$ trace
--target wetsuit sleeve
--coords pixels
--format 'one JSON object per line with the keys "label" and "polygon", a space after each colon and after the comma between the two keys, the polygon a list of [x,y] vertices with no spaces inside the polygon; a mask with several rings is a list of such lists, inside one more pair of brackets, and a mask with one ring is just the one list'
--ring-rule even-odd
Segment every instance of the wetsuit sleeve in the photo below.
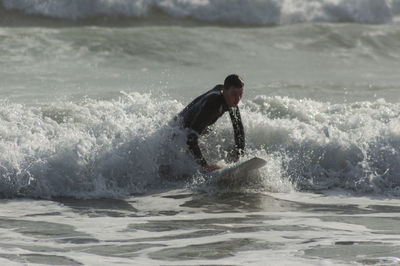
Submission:
{"label": "wetsuit sleeve", "polygon": [[202,154],[200,148],[198,144],[198,136],[196,133],[192,132],[188,134],[187,139],[187,144],[190,150],[194,156],[197,163],[198,163],[203,167],[207,165],[207,163]]}
{"label": "wetsuit sleeve", "polygon": [[190,122],[190,128],[195,132],[190,132],[187,137],[187,144],[191,152],[194,156],[197,162],[203,167],[207,165],[207,162],[203,156],[200,148],[198,144],[198,134],[201,134],[209,125],[213,124],[217,118],[214,114],[219,107],[218,99],[219,100],[218,96],[212,96],[208,97],[198,109],[196,114]]}
{"label": "wetsuit sleeve", "polygon": [[231,155],[236,162],[239,158],[239,156],[243,156],[244,155],[245,143],[245,139],[244,128],[241,119],[240,112],[238,107],[234,108],[230,108],[229,111],[230,116],[233,127],[234,132],[235,144],[235,149],[233,153]]}

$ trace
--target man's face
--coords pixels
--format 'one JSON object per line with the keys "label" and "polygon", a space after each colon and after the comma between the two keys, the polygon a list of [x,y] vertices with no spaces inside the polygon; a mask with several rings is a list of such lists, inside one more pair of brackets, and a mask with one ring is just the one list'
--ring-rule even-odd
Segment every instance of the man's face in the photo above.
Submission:
{"label": "man's face", "polygon": [[244,88],[242,87],[240,88],[230,87],[230,89],[223,88],[223,93],[225,101],[229,107],[237,107],[237,106],[241,99],[243,94]]}

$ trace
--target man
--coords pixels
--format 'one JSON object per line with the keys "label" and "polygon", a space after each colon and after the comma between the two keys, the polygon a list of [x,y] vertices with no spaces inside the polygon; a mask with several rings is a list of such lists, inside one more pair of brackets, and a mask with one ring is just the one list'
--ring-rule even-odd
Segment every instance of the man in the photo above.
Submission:
{"label": "man", "polygon": [[236,162],[238,160],[240,155],[243,155],[245,146],[245,140],[244,131],[238,106],[243,94],[244,86],[243,80],[237,74],[233,74],[226,77],[223,85],[218,85],[211,90],[200,96],[195,99],[177,115],[182,127],[188,130],[187,143],[189,149],[194,156],[196,160],[203,168],[206,172],[210,172],[220,168],[218,165],[212,164],[208,164],[203,156],[198,144],[198,136],[207,133],[208,127],[213,124],[227,111],[229,112],[234,131],[235,145],[235,149],[231,155]]}

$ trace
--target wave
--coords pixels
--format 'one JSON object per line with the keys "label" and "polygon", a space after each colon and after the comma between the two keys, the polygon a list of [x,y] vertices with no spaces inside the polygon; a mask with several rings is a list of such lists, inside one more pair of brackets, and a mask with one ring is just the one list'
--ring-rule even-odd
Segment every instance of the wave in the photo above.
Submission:
{"label": "wave", "polygon": [[158,104],[147,95],[132,94],[127,96],[122,100],[110,102],[86,100],[80,103],[63,103],[47,106],[27,108],[21,105],[2,102],[0,106],[0,133],[2,137],[0,148],[0,194],[7,197],[21,196],[40,197],[62,196],[81,197],[119,197],[135,193],[142,193],[147,189],[147,185],[156,183],[153,179],[157,177],[157,171],[155,159],[158,155],[161,143],[164,139],[156,133],[161,122],[169,118],[170,102],[165,102]]}
{"label": "wave", "polygon": [[278,97],[274,98],[258,97],[253,101],[251,110],[256,117],[252,117],[252,124],[248,125],[249,137],[257,147],[266,149],[269,153],[274,154],[281,159],[283,177],[288,177],[299,190],[319,190],[335,188],[343,188],[352,190],[358,193],[370,193],[387,194],[399,196],[400,188],[399,174],[400,166],[400,155],[399,151],[400,139],[400,104],[390,104],[381,99],[374,102],[362,102],[350,104],[329,104],[307,100],[299,100]]}
{"label": "wave", "polygon": [[[254,25],[277,25],[310,22],[339,22],[372,23],[376,24],[397,22],[400,14],[400,0],[286,0],[282,1],[274,0],[195,0],[191,1],[183,0],[62,0],[55,1],[49,0],[1,0],[3,7],[9,11],[16,10],[27,15],[38,15],[51,18],[58,18],[72,20],[79,20],[102,16],[113,18],[119,17],[141,19],[150,19],[157,15],[159,11],[174,19],[193,19],[203,22]],[[3,24],[11,20],[9,15],[3,14]]]}
{"label": "wave", "polygon": [[[87,99],[77,103],[61,103],[37,107],[29,107],[4,101],[0,102],[0,196],[5,197],[37,197],[42,198],[64,196],[82,198],[112,197],[117,198],[180,185],[188,185],[194,188],[201,188],[207,183],[199,168],[185,151],[185,137],[167,123],[184,106],[175,100],[157,99],[148,94],[125,94],[121,99],[112,101],[98,101]],[[258,96],[252,100],[245,102],[242,111],[246,133],[247,152],[246,157],[258,156],[267,160],[268,164],[256,176],[258,189],[271,191],[306,190],[321,190],[341,188],[360,193],[400,196],[400,105],[388,103],[383,100],[345,104],[333,104],[291,98]],[[202,138],[200,144],[205,153],[205,157],[212,161],[220,161],[233,145],[233,138],[229,117],[223,116],[209,135]],[[193,175],[188,184],[167,179],[159,171],[160,165],[172,165],[171,177]]]}

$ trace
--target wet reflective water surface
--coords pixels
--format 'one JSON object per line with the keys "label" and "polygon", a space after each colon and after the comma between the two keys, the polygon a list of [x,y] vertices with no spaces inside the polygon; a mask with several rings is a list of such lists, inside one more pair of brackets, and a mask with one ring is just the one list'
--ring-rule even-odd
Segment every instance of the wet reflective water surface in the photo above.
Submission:
{"label": "wet reflective water surface", "polygon": [[320,194],[293,193],[227,192],[218,194],[194,193],[185,189],[181,189],[121,200],[113,199],[98,199],[82,200],[67,198],[48,200],[11,199],[1,201],[0,230],[2,237],[0,241],[0,262],[17,264],[26,263],[49,265],[82,265],[97,262],[128,265],[134,262],[146,265],[156,264],[165,265],[272,265],[281,262],[309,265],[364,264],[396,264],[400,257],[400,219],[398,201],[358,197],[344,200],[339,197]]}

